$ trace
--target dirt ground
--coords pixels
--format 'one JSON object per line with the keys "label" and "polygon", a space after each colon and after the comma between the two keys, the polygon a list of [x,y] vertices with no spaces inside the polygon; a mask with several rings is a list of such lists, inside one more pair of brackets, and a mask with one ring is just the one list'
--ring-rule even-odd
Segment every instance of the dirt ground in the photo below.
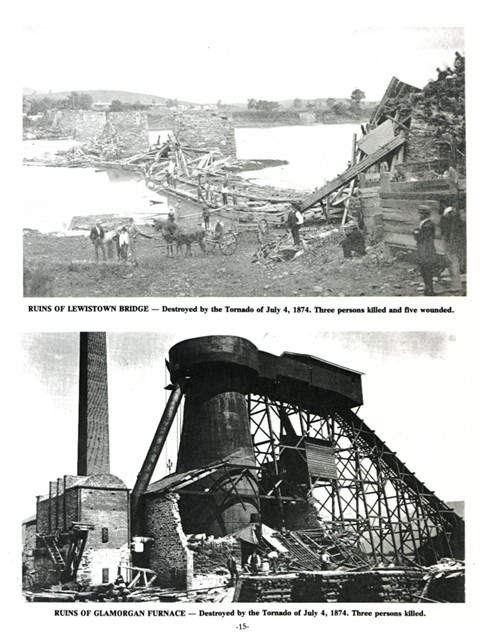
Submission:
{"label": "dirt ground", "polygon": [[[61,236],[25,230],[24,241],[24,293],[26,297],[295,297],[423,296],[423,282],[413,261],[402,255],[395,255],[382,244],[369,247],[366,256],[345,259],[339,245],[340,232],[326,240],[319,238],[320,228],[304,228],[302,232],[308,243],[308,250],[291,261],[266,263],[252,263],[252,258],[260,246],[254,232],[244,232],[239,235],[236,253],[231,256],[223,256],[216,247],[212,253],[204,254],[197,243],[192,246],[192,257],[181,254],[168,258],[163,240],[152,228],[143,228],[144,232],[155,237],[154,241],[143,238],[137,239],[138,266],[114,262],[96,264],[90,239],[85,236]],[[434,285],[437,296],[452,296],[449,286],[448,269]]]}

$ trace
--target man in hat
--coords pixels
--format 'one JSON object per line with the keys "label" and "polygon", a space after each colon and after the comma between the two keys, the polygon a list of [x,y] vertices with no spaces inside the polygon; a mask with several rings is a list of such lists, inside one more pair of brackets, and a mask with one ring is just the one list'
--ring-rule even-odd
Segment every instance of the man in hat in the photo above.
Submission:
{"label": "man in hat", "polygon": [[450,206],[445,209],[440,222],[441,233],[444,240],[446,255],[449,261],[449,268],[452,280],[451,290],[455,292],[460,292],[462,288],[460,276],[460,264],[464,256],[465,242],[464,225],[459,212],[455,208]]}
{"label": "man in hat", "polygon": [[202,210],[202,214],[204,225],[205,230],[209,230],[210,226],[210,211],[209,207],[205,203]]}
{"label": "man in hat", "polygon": [[173,257],[173,243],[178,230],[178,227],[174,220],[175,219],[173,206],[171,207],[169,212],[167,221],[164,225],[162,231],[163,236],[167,243],[167,257]]}
{"label": "man in hat", "polygon": [[291,209],[288,215],[286,224],[290,231],[295,245],[297,246],[301,244],[300,237],[300,227],[304,222],[303,217],[298,207],[292,205]]}
{"label": "man in hat", "polygon": [[414,235],[417,245],[417,261],[421,275],[424,281],[425,286],[424,291],[424,296],[434,296],[433,283],[433,278],[436,268],[437,255],[436,255],[434,242],[435,234],[435,228],[433,222],[430,218],[431,211],[429,205],[419,205],[420,224],[414,231]]}
{"label": "man in hat", "polygon": [[98,252],[100,247],[102,254],[103,261],[106,261],[106,255],[104,242],[105,232],[99,219],[90,231],[90,239],[94,247],[95,253],[95,257],[97,264],[99,260],[99,254]]}

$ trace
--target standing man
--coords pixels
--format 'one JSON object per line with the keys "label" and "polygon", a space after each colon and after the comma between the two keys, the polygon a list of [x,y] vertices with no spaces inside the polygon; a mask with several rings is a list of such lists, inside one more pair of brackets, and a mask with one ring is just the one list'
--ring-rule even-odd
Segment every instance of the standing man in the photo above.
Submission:
{"label": "standing man", "polygon": [[230,586],[234,586],[238,579],[238,568],[237,563],[235,558],[230,551],[227,557],[227,567],[230,574]]}
{"label": "standing man", "polygon": [[419,225],[414,231],[414,235],[417,245],[417,257],[419,269],[425,285],[424,296],[434,296],[433,279],[436,267],[437,256],[435,250],[434,240],[435,236],[435,228],[430,216],[431,211],[429,206],[425,205],[419,205],[419,211],[420,221]]}
{"label": "standing man", "polygon": [[228,205],[228,193],[229,195],[228,183],[226,180],[223,185],[221,190],[222,196],[222,201],[223,205]]}
{"label": "standing man", "polygon": [[138,229],[132,217],[130,223],[127,229],[128,233],[129,241],[130,256],[131,260],[136,267],[138,264],[136,249],[136,240],[139,236],[144,237],[148,239],[154,239],[149,235],[145,234],[138,230]]}
{"label": "standing man", "polygon": [[446,255],[449,261],[449,268],[452,280],[452,285],[451,290],[457,292],[462,290],[460,275],[460,264],[463,259],[465,244],[464,225],[459,212],[453,207],[447,207],[444,212],[440,221],[440,225],[442,236],[444,240]]}
{"label": "standing man", "polygon": [[238,195],[237,191],[236,186],[234,183],[232,186],[232,202],[235,207],[238,203]]}
{"label": "standing man", "polygon": [[204,226],[205,230],[209,230],[210,226],[210,211],[207,205],[204,205],[203,208],[202,213],[204,224]]}
{"label": "standing man", "polygon": [[162,232],[163,236],[167,243],[167,257],[173,257],[173,243],[178,230],[178,227],[174,220],[174,215],[173,211],[169,212],[167,221],[163,227]]}
{"label": "standing man", "polygon": [[95,257],[97,264],[99,260],[99,256],[98,252],[100,247],[102,254],[102,260],[106,262],[106,255],[104,243],[105,232],[99,220],[97,220],[95,226],[91,229],[90,234],[90,239],[94,247],[95,253]]}
{"label": "standing man", "polygon": [[300,245],[300,238],[299,231],[300,227],[304,222],[303,217],[299,210],[294,207],[292,207],[287,219],[287,227],[290,229],[294,243],[296,246]]}

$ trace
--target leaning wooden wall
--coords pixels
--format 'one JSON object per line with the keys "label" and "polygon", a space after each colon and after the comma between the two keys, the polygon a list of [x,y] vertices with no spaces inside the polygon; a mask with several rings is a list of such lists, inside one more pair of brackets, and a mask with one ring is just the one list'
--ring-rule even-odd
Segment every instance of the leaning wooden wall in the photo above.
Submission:
{"label": "leaning wooden wall", "polygon": [[374,173],[372,174],[361,174],[359,182],[359,194],[361,205],[361,209],[366,235],[374,241],[378,241],[382,239],[383,235],[383,228],[382,213],[380,195],[380,173]]}
{"label": "leaning wooden wall", "polygon": [[[448,179],[440,179],[404,182],[390,182],[388,174],[382,175],[380,182],[380,200],[383,234],[384,242],[390,245],[411,250],[416,250],[416,244],[413,233],[420,220],[418,212],[419,206],[423,204],[429,205],[432,211],[431,218],[436,228],[436,249],[439,254],[444,254],[444,247],[440,232],[440,218],[446,206],[458,206],[459,192]],[[465,189],[464,181],[459,185],[459,189]]]}

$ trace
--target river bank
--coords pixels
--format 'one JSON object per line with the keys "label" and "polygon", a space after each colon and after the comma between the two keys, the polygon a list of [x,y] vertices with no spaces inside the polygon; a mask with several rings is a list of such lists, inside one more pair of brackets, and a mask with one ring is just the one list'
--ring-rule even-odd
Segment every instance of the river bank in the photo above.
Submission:
{"label": "river bank", "polygon": [[[308,245],[307,250],[291,261],[266,263],[252,262],[259,245],[255,232],[244,232],[239,236],[236,253],[230,256],[223,256],[217,248],[210,254],[202,253],[198,244],[193,244],[191,257],[178,253],[172,258],[167,257],[165,242],[151,227],[145,226],[140,229],[155,238],[151,240],[140,238],[135,245],[139,266],[114,262],[95,264],[92,245],[86,233],[74,236],[46,234],[30,231],[24,233],[24,291],[26,297],[89,297],[93,298],[142,297],[375,297],[422,296],[423,292],[422,280],[414,263],[395,257],[381,243],[370,247],[364,257],[344,258],[340,244],[341,232],[331,234],[329,239],[322,238],[326,228],[307,227],[301,232]],[[449,279],[445,276],[435,284],[438,294],[448,296]]]}

